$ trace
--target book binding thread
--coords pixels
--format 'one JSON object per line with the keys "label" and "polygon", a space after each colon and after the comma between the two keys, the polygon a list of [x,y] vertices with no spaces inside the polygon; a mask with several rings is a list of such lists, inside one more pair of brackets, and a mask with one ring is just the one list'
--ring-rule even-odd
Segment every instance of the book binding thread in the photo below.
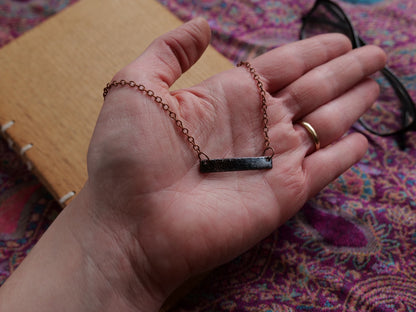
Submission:
{"label": "book binding thread", "polygon": [[[5,139],[8,144],[9,148],[14,149],[15,144],[11,138],[7,133],[8,129],[15,125],[15,120],[10,120],[12,121],[7,122],[2,125],[1,124],[0,130],[2,135]],[[32,148],[33,148],[34,144],[32,143],[28,143],[21,147],[19,153],[23,160],[24,159],[26,166],[30,172],[33,168],[33,164],[25,157],[25,153]],[[65,203],[76,194],[75,191],[71,191],[61,197],[58,201],[60,205],[65,206]]]}

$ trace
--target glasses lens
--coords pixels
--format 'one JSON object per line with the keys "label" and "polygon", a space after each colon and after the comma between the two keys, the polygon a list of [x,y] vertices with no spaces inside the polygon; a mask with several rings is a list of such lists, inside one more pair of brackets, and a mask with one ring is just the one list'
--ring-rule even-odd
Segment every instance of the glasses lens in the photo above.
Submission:
{"label": "glasses lens", "polygon": [[307,38],[317,35],[327,33],[342,33],[348,37],[353,41],[354,37],[350,23],[341,9],[336,5],[334,3],[322,1],[316,6],[312,10],[304,19],[302,37]]}
{"label": "glasses lens", "polygon": [[[388,79],[380,72],[379,72],[372,77],[378,82],[380,89],[380,94],[377,100],[372,106],[360,119],[363,126],[372,132],[381,135],[387,135],[395,133],[410,125],[415,120],[415,114],[412,103],[408,103],[409,107],[406,107],[406,102],[400,100]],[[395,85],[397,87],[406,91],[402,85]]]}
{"label": "glasses lens", "polygon": [[[380,95],[378,99],[368,111],[360,119],[360,123],[369,131],[379,135],[390,135],[402,130],[414,122],[415,116],[415,110],[414,105],[404,87],[392,73],[384,69],[383,72],[379,72],[373,77],[378,83],[380,87]],[[351,41],[354,47],[365,45],[354,32],[353,28],[348,18],[343,11],[337,4],[327,0],[320,0],[304,18],[301,34],[301,38],[306,38],[325,33],[341,33],[347,36]],[[397,97],[399,93],[401,97]]]}

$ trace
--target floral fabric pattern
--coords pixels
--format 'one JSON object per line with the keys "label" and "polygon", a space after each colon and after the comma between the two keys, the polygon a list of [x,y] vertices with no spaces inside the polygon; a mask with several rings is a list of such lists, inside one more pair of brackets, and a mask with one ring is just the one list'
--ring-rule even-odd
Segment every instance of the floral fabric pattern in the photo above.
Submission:
{"label": "floral fabric pattern", "polygon": [[[369,139],[370,145],[366,156],[307,203],[297,215],[246,253],[210,273],[199,285],[178,302],[170,311],[416,311],[416,134],[410,131],[406,136],[406,150],[399,150],[395,138],[381,138],[367,133],[357,125],[350,131],[363,131]],[[281,45],[298,40],[301,18],[313,5],[314,0],[203,0],[158,0],[183,21],[199,16],[206,17],[213,31],[212,45],[234,63],[251,58]],[[0,284],[4,281],[23,259],[59,211],[59,207],[13,152],[8,149],[6,142],[0,141]],[[388,64],[406,86],[412,98],[416,100],[416,6],[412,0],[357,1],[336,1],[347,12],[360,36],[369,43],[379,45],[388,54]],[[0,0],[0,46],[6,44],[48,17],[76,1],[40,0]]]}

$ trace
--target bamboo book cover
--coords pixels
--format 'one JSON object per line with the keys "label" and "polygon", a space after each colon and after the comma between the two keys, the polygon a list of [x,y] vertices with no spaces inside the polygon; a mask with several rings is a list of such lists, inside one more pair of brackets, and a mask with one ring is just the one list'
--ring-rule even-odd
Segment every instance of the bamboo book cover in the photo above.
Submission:
{"label": "bamboo book cover", "polygon": [[[158,36],[180,25],[181,21],[165,8],[154,0],[81,0],[75,4],[54,16],[4,47],[0,51],[0,124],[2,133],[56,199],[65,206],[82,187],[87,178],[86,157],[89,142],[103,101],[102,94],[103,87],[110,81],[115,73],[133,60]],[[230,62],[210,46],[198,63],[177,82],[173,89],[188,87],[232,66]]]}

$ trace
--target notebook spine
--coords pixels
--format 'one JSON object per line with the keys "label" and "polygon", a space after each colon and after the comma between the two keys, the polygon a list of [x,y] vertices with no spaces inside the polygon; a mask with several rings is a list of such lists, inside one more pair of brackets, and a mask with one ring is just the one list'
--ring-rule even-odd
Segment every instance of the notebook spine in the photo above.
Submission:
{"label": "notebook spine", "polygon": [[15,124],[15,121],[13,120],[10,121],[5,123],[6,124],[1,125],[1,133],[2,135],[6,140],[10,148],[13,148],[14,143],[12,139],[7,135],[6,131]]}
{"label": "notebook spine", "polygon": [[[10,148],[16,150],[15,144],[11,137],[7,132],[8,128],[9,129],[17,123],[13,120],[11,120],[1,125],[0,129],[2,137],[5,138],[5,139],[8,144]],[[28,143],[17,149],[18,152],[21,157],[26,165],[29,171],[32,171],[33,167],[33,165],[30,161],[25,155],[27,151],[33,148],[34,144],[32,143]],[[76,194],[74,191],[70,191],[58,199],[58,201],[61,206],[65,206],[69,199],[70,200]]]}

